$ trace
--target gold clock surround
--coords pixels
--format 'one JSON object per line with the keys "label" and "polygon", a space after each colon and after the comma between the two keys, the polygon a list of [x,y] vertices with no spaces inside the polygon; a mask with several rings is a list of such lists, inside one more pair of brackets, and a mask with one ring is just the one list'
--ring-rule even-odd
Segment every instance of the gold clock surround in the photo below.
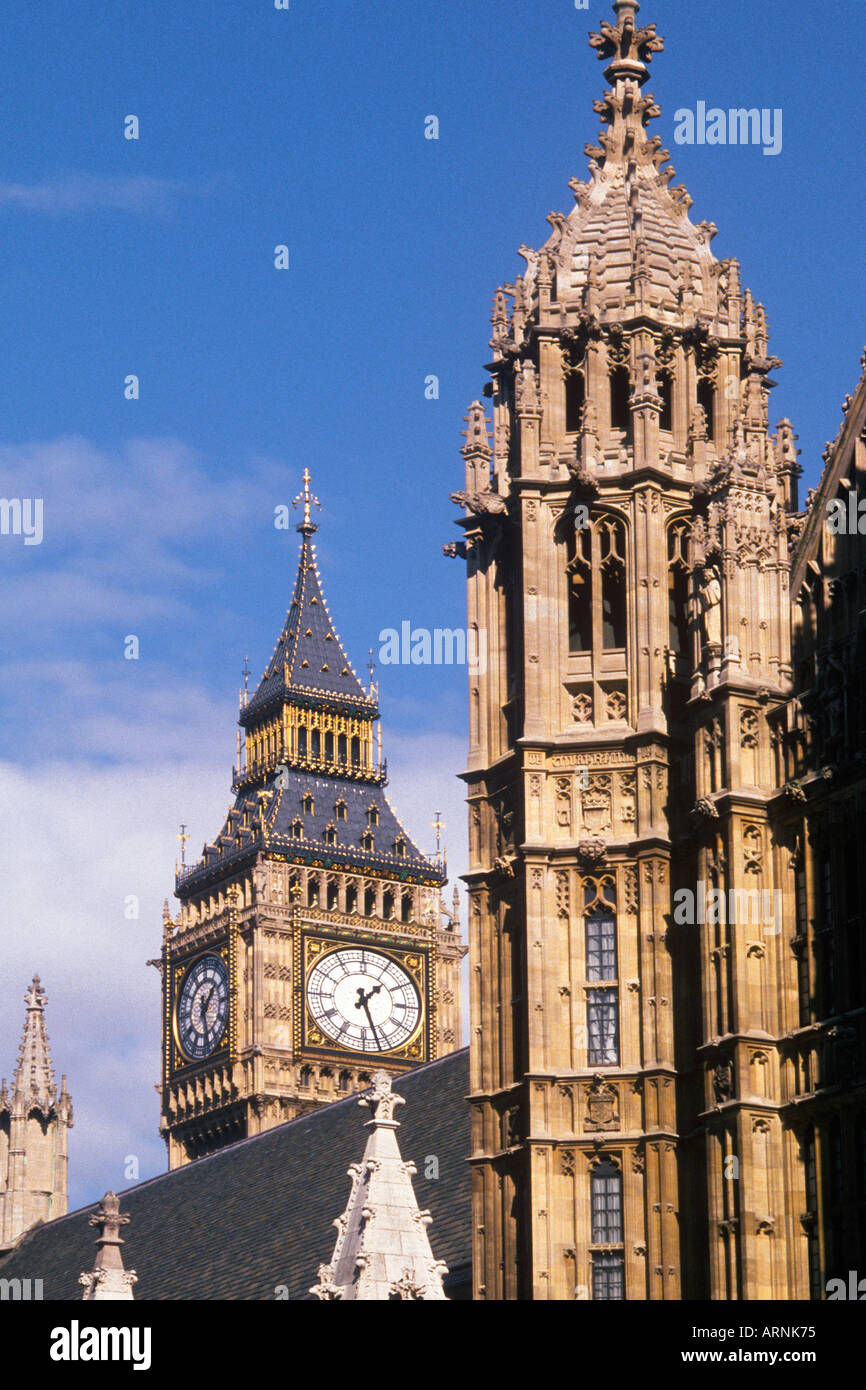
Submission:
{"label": "gold clock surround", "polygon": [[[167,1078],[232,1059],[236,1054],[237,1021],[236,1016],[237,987],[236,974],[236,935],[233,929],[228,938],[220,943],[201,944],[181,957],[167,961],[169,986],[166,992],[166,1012],[167,1016],[165,1069]],[[178,1006],[185,981],[198,962],[212,955],[222,960],[228,974],[228,1017],[221,1039],[207,1056],[197,1059],[189,1057],[183,1047],[178,1034]]]}
{"label": "gold clock surround", "polygon": [[[386,1060],[389,1066],[408,1068],[427,1061],[431,1055],[431,987],[429,950],[412,941],[395,938],[383,940],[379,933],[329,932],[317,926],[302,926],[295,936],[295,1040],[295,1054],[318,1058],[326,1057],[350,1061],[356,1066],[361,1059],[373,1063],[378,1059]],[[396,1048],[379,1052],[364,1052],[339,1046],[318,1027],[308,1004],[307,985],[311,972],[320,961],[336,950],[366,949],[391,960],[409,976],[418,994],[420,1005],[419,1021],[410,1038]]]}

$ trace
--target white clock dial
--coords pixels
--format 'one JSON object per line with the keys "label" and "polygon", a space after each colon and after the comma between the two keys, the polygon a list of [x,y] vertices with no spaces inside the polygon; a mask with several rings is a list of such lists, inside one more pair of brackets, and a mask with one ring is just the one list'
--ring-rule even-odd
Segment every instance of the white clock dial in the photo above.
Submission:
{"label": "white clock dial", "polygon": [[309,1009],[319,1028],[338,1046],[359,1052],[376,1053],[391,1051],[408,1041],[417,1030],[421,1017],[421,1002],[417,988],[408,973],[394,960],[379,952],[358,947],[333,950],[319,960],[309,974],[306,992]]}
{"label": "white clock dial", "polygon": [[228,1021],[229,1011],[229,978],[225,963],[218,955],[207,955],[197,960],[186,976],[180,994],[177,1007],[177,1032],[179,1041],[187,1056],[197,1061],[211,1054],[222,1038]]}

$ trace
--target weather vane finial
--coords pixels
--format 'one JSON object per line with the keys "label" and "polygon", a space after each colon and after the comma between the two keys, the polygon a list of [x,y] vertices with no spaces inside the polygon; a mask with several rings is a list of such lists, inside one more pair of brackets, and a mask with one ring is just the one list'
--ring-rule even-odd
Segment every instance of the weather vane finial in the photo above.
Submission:
{"label": "weather vane finial", "polygon": [[321,510],[321,504],[319,500],[311,491],[309,470],[305,469],[303,475],[303,490],[293,501],[293,506],[297,506],[303,503],[304,511],[303,520],[296,529],[306,535],[313,533],[318,528],[311,520],[311,505],[314,505]]}

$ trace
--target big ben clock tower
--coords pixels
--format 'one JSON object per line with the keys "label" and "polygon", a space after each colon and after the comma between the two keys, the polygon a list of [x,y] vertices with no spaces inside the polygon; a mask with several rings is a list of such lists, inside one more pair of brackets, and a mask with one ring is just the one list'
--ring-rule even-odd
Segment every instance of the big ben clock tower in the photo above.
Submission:
{"label": "big ben clock tower", "polygon": [[196,864],[182,867],[175,888],[181,907],[176,921],[165,907],[162,961],[163,1013],[162,1130],[172,1168],[368,1084],[373,1070],[403,1071],[460,1046],[460,963],[465,953],[456,918],[442,911],[443,868],[417,850],[385,798],[386,768],[375,748],[376,690],[362,687],[344,652],[324,599],[312,541],[311,505],[317,505],[305,472],[300,556],[292,603],[273,655],[252,698],[243,697],[233,789],[236,797],[221,831]]}

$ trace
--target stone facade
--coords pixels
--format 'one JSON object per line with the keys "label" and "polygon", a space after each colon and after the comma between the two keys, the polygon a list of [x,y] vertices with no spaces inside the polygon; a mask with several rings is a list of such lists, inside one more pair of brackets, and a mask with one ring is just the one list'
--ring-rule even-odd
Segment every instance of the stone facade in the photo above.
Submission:
{"label": "stone facade", "polygon": [[863,537],[828,547],[822,522],[825,500],[863,485],[864,383],[852,401],[809,512],[797,511],[798,449],[789,420],[770,430],[768,404],[774,370],[765,310],[741,284],[737,262],[713,257],[714,224],[689,220],[691,201],[646,125],[660,113],[644,87],[661,38],[638,20],[634,0],[616,0],[615,21],[591,36],[610,87],[595,107],[604,124],[570,215],[550,214],[552,235],[538,252],[522,246],[526,271],[494,295],[491,350],[492,441],[481,401],[466,416],[463,539],[444,548],[467,561],[469,624],[486,636],[487,671],[470,677],[468,789],[475,1297],[493,1299],[816,1298],[826,1276],[865,1253],[866,1179],[863,916],[855,833],[863,824]]}

